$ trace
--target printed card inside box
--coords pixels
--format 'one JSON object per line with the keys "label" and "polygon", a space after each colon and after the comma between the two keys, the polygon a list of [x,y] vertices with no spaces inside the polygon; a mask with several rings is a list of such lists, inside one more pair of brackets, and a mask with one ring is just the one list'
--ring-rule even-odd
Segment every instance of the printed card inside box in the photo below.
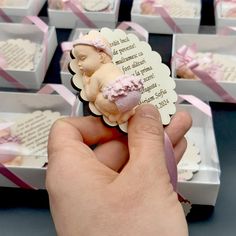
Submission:
{"label": "printed card inside box", "polygon": [[[171,34],[175,33],[177,29],[174,30],[170,28],[170,26],[165,22],[161,16],[155,15],[142,14],[141,11],[140,7],[142,2],[141,0],[134,0],[131,12],[131,17],[132,21],[138,23],[151,33],[170,34]],[[185,11],[181,12],[181,8],[173,9],[173,12],[177,15],[175,16],[171,16],[174,21],[183,33],[198,33],[200,23],[201,1],[199,0],[194,1],[190,0],[185,1],[192,6],[188,9],[194,9],[194,11],[193,16],[185,16],[184,12]],[[173,6],[173,0],[171,0],[169,4],[169,6]],[[168,4],[168,2],[163,0],[163,4]],[[176,0],[176,4],[179,2]],[[158,0],[157,3],[158,5]]]}
{"label": "printed card inside box", "polygon": [[236,2],[219,1],[216,5],[215,10],[215,19],[216,29],[218,33],[225,32],[223,31],[227,29],[227,27],[235,27],[236,25]]}
{"label": "printed card inside box", "polygon": [[[21,19],[25,16],[31,16],[38,15],[38,14],[43,6],[45,4],[46,0],[20,0],[10,1],[6,0],[8,1],[3,1],[0,5],[1,9],[3,10],[5,14],[9,16],[13,21]],[[2,20],[1,17],[0,20]]]}
{"label": "printed card inside box", "polygon": [[[53,9],[49,7],[48,8],[48,13],[50,25],[52,25],[56,27],[57,28],[70,28],[70,29],[78,27],[80,28],[84,28],[88,27],[81,19],[70,10]],[[110,2],[110,10],[104,11],[95,12],[91,11],[83,11],[84,15],[92,21],[98,28],[100,27],[104,27],[115,28],[117,23],[119,11],[120,4],[120,0],[109,0]]]}
{"label": "printed card inside box", "polygon": [[[70,53],[69,51],[65,51],[63,54],[61,59],[60,62],[61,71],[60,72],[61,80],[62,84],[66,87],[71,91],[75,93],[78,92],[78,91],[73,88],[71,84],[71,79],[72,75],[71,74],[68,70],[68,65],[71,60]],[[77,28],[73,30],[69,38],[69,42],[71,42],[79,38],[79,36],[82,32],[82,34],[86,34],[92,29],[86,28]],[[149,39],[145,39],[143,35],[141,35],[133,30],[127,30],[124,32],[134,34],[141,40],[147,40]]]}
{"label": "printed card inside box", "polygon": [[[9,23],[0,23],[0,49],[1,55],[6,62],[5,71],[12,77],[27,89],[39,89],[44,79],[45,74],[48,67],[55,51],[57,44],[57,40],[56,36],[55,27],[49,27],[49,30],[47,34],[47,38],[48,38],[46,46],[43,44],[44,40],[44,36],[43,32],[34,25],[27,24]],[[17,85],[8,81],[1,76],[0,87],[13,88]]]}
{"label": "printed card inside box", "polygon": [[[11,122],[13,123],[9,128],[11,136],[19,136],[21,148],[19,149],[13,149],[9,151],[18,150],[22,155],[18,154],[11,162],[5,162],[5,165],[12,171],[28,183],[37,188],[44,188],[45,174],[45,170],[44,165],[47,160],[47,152],[46,148],[49,129],[54,120],[55,120],[61,116],[70,115],[71,111],[71,107],[61,96],[57,95],[34,94],[30,93],[16,93],[0,92],[0,100],[5,102],[0,104],[0,124],[3,124],[7,122]],[[0,186],[16,187],[11,181],[0,175]],[[1,146],[0,154],[2,158],[4,158],[3,154],[5,149]],[[4,131],[0,130],[2,136]]]}
{"label": "printed card inside box", "polygon": [[[186,136],[189,143],[194,143],[199,150],[200,161],[199,165],[199,169],[193,173],[193,177],[189,180],[178,180],[178,192],[181,194],[193,204],[214,206],[216,202],[220,185],[220,168],[216,143],[212,120],[212,118],[208,116],[196,108],[190,105],[182,105],[177,106],[177,110],[180,111],[186,110],[192,116],[193,122],[192,128],[189,131]],[[188,168],[184,169],[188,171]],[[183,166],[181,169],[184,170]],[[177,169],[180,171],[180,168]]]}
{"label": "printed card inside box", "polygon": [[[218,82],[230,95],[235,96],[236,92],[236,74],[234,66],[227,69],[228,60],[232,61],[236,60],[236,46],[235,44],[236,36],[230,36],[208,35],[202,34],[198,35],[192,34],[175,34],[173,38],[172,53],[172,58],[176,51],[184,45],[190,46],[196,44],[197,52],[206,53],[211,53],[225,56],[229,59],[225,61],[225,70],[230,76],[230,81],[223,80]],[[177,93],[182,94],[191,94],[200,98],[206,101],[223,101],[220,97],[208,87],[199,80],[197,79],[187,79],[177,78],[176,71],[176,67],[173,59],[172,66],[172,76],[175,80],[176,84],[176,89]]]}

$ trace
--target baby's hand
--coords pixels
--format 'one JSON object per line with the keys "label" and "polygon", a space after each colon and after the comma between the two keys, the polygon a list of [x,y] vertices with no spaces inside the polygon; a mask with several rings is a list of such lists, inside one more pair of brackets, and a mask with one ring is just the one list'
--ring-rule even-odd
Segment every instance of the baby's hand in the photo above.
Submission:
{"label": "baby's hand", "polygon": [[84,74],[83,77],[84,84],[90,84],[91,78],[92,77],[89,77]]}

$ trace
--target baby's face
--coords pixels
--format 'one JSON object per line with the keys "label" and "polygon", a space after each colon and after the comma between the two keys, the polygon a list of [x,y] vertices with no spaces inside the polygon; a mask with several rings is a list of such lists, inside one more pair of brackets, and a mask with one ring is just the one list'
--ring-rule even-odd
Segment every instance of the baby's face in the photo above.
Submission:
{"label": "baby's face", "polygon": [[99,69],[102,64],[101,60],[101,56],[97,49],[92,46],[86,45],[77,45],[75,48],[75,55],[78,62],[79,69],[81,70],[82,74],[84,74],[88,76],[91,76],[95,71]]}

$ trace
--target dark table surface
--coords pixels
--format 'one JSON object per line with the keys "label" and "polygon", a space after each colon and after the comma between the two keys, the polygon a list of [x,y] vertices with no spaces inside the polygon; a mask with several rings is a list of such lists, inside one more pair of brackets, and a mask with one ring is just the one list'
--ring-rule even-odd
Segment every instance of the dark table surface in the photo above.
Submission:
{"label": "dark table surface", "polygon": [[[189,228],[191,236],[202,236],[206,235],[223,236],[232,236],[236,235],[236,219],[234,215],[236,211],[236,205],[235,201],[236,197],[236,129],[235,121],[236,121],[236,104],[216,103],[210,103],[212,109],[214,126],[222,173],[221,176],[221,185],[216,205],[213,211],[208,212],[204,217],[189,220]],[[35,191],[25,190],[14,188],[0,188],[0,236],[49,236],[56,235],[50,213],[49,209],[47,192],[43,190]],[[172,36],[151,34],[149,42],[153,49],[159,52],[163,58],[163,62],[169,65],[171,54]],[[62,53],[59,45],[58,46],[45,78],[45,83],[60,83],[60,71],[59,62]],[[214,25],[214,17],[212,0],[202,0],[203,5],[201,25]],[[119,21],[128,20],[130,19],[129,11],[131,6],[131,0],[123,0],[121,5]],[[57,29],[58,42],[66,41],[72,30],[64,29]],[[41,16],[47,16],[46,4],[40,13]],[[202,215],[203,209],[199,208],[199,215]]]}

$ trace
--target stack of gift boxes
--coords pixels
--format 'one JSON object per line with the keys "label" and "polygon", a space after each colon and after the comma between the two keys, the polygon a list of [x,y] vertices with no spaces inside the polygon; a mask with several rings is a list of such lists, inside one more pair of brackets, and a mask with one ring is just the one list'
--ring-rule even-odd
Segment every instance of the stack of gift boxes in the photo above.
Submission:
{"label": "stack of gift boxes", "polygon": [[[118,15],[123,16],[119,6],[126,1],[114,0],[78,1],[46,0],[2,0],[0,4],[0,96],[0,100],[5,102],[0,105],[0,154],[0,163],[31,186],[44,189],[45,172],[47,161],[47,136],[51,125],[55,120],[64,115],[71,115],[71,106],[60,95],[46,94],[40,90],[46,80],[51,81],[46,76],[48,67],[53,64],[52,60],[57,47],[60,52],[61,44],[57,45],[56,27],[58,35],[65,29],[71,29],[71,33],[67,43],[68,47],[62,47],[63,52],[59,59],[57,54],[54,58],[61,68],[61,78],[52,78],[63,85],[73,93],[76,92],[70,84],[71,75],[68,70],[67,66],[70,60],[70,51],[72,42],[78,38],[81,33],[86,34],[92,28],[99,29],[103,27],[114,29],[119,26]],[[171,68],[171,75],[176,84],[176,93],[181,94],[187,94],[200,98],[204,101],[223,101],[226,93],[233,101],[236,88],[235,53],[236,55],[234,28],[236,21],[236,1],[215,0],[213,5],[215,12],[215,19],[214,34],[207,34],[213,27],[208,31],[202,32],[201,23],[201,0],[133,0],[130,9],[130,19],[132,23],[136,23],[145,31],[158,37],[159,34],[173,35]],[[211,114],[202,111],[194,105],[178,104],[176,110],[186,110],[193,116],[193,126],[187,135],[189,143],[186,154],[178,167],[179,176],[178,183],[179,192],[193,204],[208,205],[215,206],[220,184],[220,167]],[[15,158],[10,158],[4,146],[7,139],[16,137],[16,144],[22,148],[15,152]],[[0,174],[0,186],[20,187],[9,179]],[[220,86],[221,94],[203,80],[206,76],[215,81],[216,86]],[[37,17],[42,7],[46,8],[48,18]],[[130,23],[126,30],[132,33],[137,33],[135,29],[129,30]],[[43,135],[37,127],[46,129]],[[40,148],[36,149],[38,142],[42,142]],[[143,40],[143,34],[138,36],[139,40]]]}

